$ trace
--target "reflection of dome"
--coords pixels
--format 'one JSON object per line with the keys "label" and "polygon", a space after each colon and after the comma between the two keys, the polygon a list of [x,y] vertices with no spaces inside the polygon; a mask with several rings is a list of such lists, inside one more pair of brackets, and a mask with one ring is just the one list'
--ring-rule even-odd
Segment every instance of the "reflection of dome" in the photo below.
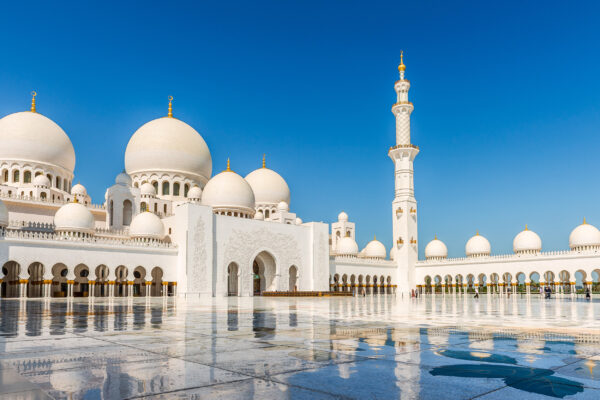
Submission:
{"label": "reflection of dome", "polygon": [[9,160],[38,162],[60,167],[73,174],[75,164],[75,153],[71,141],[64,131],[54,122],[48,118],[36,112],[19,112],[5,116],[0,121],[0,160]]}
{"label": "reflection of dome", "polygon": [[358,255],[358,246],[355,240],[348,236],[340,239],[337,243],[337,248],[336,253],[340,255]]}
{"label": "reflection of dome", "polygon": [[255,198],[255,202],[257,206],[264,205],[274,205],[282,202],[290,203],[290,190],[285,180],[276,172],[270,169],[263,167],[252,172],[245,177],[246,181],[251,185]]}
{"label": "reflection of dome", "polygon": [[33,179],[33,185],[37,187],[42,187],[46,188],[50,187],[51,184],[49,179],[45,176],[46,175],[40,174]]}
{"label": "reflection of dome", "polygon": [[385,259],[387,256],[387,252],[385,246],[379,241],[374,238],[374,240],[370,241],[365,248],[364,257],[371,258],[376,258]]}
{"label": "reflection of dome", "polygon": [[78,183],[72,187],[71,192],[72,195],[83,196],[87,196],[87,192],[86,188],[82,185]]}
{"label": "reflection of dome", "polygon": [[120,173],[119,173],[115,179],[115,184],[124,186],[131,187],[132,183],[132,180],[130,176],[124,171]]}
{"label": "reflection of dome", "polygon": [[140,190],[141,195],[150,196],[156,196],[156,191],[153,185],[147,182],[146,182],[141,185]]}
{"label": "reflection of dome", "polygon": [[0,200],[0,227],[4,227],[8,226],[9,221],[8,212],[7,208],[2,200]]}
{"label": "reflection of dome", "polygon": [[348,214],[343,211],[339,213],[338,218],[338,222],[347,222],[348,220]]}
{"label": "reflection of dome", "polygon": [[425,255],[426,259],[440,259],[447,258],[448,253],[446,245],[440,240],[435,237],[434,240],[430,241],[427,245],[425,249]]}
{"label": "reflection of dome", "polygon": [[158,216],[151,212],[145,211],[135,216],[132,221],[129,230],[130,235],[135,238],[142,238],[162,240],[165,235],[165,231],[164,224]]}
{"label": "reflection of dome", "polygon": [[478,233],[467,241],[465,248],[466,256],[470,257],[477,256],[490,255],[491,251],[491,246],[489,242],[486,238],[482,236]]}
{"label": "reflection of dome", "polygon": [[525,230],[516,235],[513,241],[513,249],[516,254],[538,253],[542,250],[542,243],[541,239],[535,232],[528,230],[526,225]]}
{"label": "reflection of dome", "polygon": [[195,186],[191,188],[188,193],[188,199],[196,201],[200,201],[202,196],[202,190],[199,186]]}
{"label": "reflection of dome", "polygon": [[93,215],[85,206],[79,203],[73,202],[64,205],[58,209],[54,217],[55,230],[59,232],[75,232],[93,234],[95,224]]}
{"label": "reflection of dome", "polygon": [[130,175],[139,173],[156,171],[163,172],[179,173],[204,183],[210,178],[212,170],[212,159],[207,144],[197,131],[187,124],[175,118],[164,117],[153,120],[140,127],[131,138],[127,146],[125,157],[126,172]]}
{"label": "reflection of dome", "polygon": [[574,229],[571,233],[569,239],[569,245],[572,250],[585,250],[592,249],[600,247],[600,231],[594,226],[586,223],[585,218],[583,223]]}
{"label": "reflection of dome", "polygon": [[202,196],[202,204],[212,207],[215,212],[240,212],[244,216],[254,216],[255,203],[254,194],[250,185],[239,175],[231,170],[228,162],[228,169],[211,178],[204,188]]}

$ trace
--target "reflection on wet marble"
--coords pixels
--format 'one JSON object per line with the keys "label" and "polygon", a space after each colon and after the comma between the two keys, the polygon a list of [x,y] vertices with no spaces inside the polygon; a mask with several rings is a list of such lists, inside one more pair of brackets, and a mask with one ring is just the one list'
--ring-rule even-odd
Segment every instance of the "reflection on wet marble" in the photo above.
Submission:
{"label": "reflection on wet marble", "polygon": [[393,296],[345,298],[231,298],[192,300],[165,298],[0,300],[0,399],[119,399],[123,398],[198,399],[268,399],[399,398],[405,399],[534,398],[600,398],[600,303],[570,299],[483,298],[479,300],[461,297],[404,299]]}

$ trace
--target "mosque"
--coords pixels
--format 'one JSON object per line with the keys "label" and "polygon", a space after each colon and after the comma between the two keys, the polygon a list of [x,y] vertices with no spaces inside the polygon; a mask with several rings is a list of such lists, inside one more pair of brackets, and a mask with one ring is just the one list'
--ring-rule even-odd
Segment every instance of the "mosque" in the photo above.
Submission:
{"label": "mosque", "polygon": [[394,165],[395,189],[391,212],[393,239],[389,250],[376,238],[360,251],[355,239],[356,226],[343,210],[331,225],[320,222],[305,222],[291,210],[291,193],[286,181],[263,160],[262,166],[244,177],[236,173],[227,160],[226,169],[213,175],[213,163],[207,143],[194,128],[174,116],[170,97],[167,116],[149,121],[133,133],[125,151],[125,171],[117,176],[101,204],[94,203],[82,184],[73,184],[76,155],[72,143],[62,127],[37,111],[34,91],[30,111],[15,112],[0,119],[0,233],[1,297],[112,297],[165,296],[198,297],[260,295],[265,292],[358,292],[368,294],[408,294],[413,290],[434,295],[457,295],[476,290],[503,295],[513,291],[528,293],[548,285],[558,292],[573,293],[577,281],[585,288],[597,283],[600,272],[600,230],[585,222],[573,230],[569,238],[569,250],[542,252],[542,239],[527,227],[514,238],[514,255],[492,255],[489,240],[478,234],[466,241],[465,258],[449,259],[446,245],[436,237],[425,246],[425,260],[418,260],[418,208],[414,192],[413,163],[420,150],[410,138],[410,117],[414,108],[408,97],[410,83],[405,77],[406,67],[401,59],[398,81],[393,85],[398,98],[391,108],[396,120],[396,141],[387,153]]}

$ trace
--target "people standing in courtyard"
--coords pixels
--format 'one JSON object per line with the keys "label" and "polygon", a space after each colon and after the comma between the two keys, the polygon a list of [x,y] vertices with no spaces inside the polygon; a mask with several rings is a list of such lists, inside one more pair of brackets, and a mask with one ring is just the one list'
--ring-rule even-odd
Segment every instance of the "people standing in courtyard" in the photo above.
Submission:
{"label": "people standing in courtyard", "polygon": [[591,295],[589,287],[587,287],[586,290],[586,300],[589,300],[587,301],[591,300]]}
{"label": "people standing in courtyard", "polygon": [[549,286],[546,286],[545,289],[545,297],[546,299],[550,299],[551,297],[551,290]]}
{"label": "people standing in courtyard", "polygon": [[479,297],[479,288],[477,287],[475,287],[475,294],[474,298],[478,299]]}

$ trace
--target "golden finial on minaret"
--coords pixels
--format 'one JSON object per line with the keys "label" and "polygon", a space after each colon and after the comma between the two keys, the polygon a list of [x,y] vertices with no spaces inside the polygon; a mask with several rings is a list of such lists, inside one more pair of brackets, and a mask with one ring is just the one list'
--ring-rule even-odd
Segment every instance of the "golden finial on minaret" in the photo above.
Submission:
{"label": "golden finial on minaret", "polygon": [[230,160],[228,157],[227,162],[227,166],[226,171],[231,171],[230,164]]}
{"label": "golden finial on minaret", "polygon": [[434,235],[434,240],[437,240],[437,234]]}
{"label": "golden finial on minaret", "polygon": [[525,227],[525,231],[528,231],[528,226],[526,223]]}
{"label": "golden finial on minaret", "polygon": [[168,96],[169,103],[168,108],[168,113],[167,117],[171,118],[173,117],[172,106],[173,96]]}
{"label": "golden finial on minaret", "polygon": [[403,62],[403,51],[401,51],[401,59],[400,63],[398,67],[399,72],[403,73],[406,69],[406,67]]}
{"label": "golden finial on minaret", "polygon": [[74,195],[73,199],[73,203],[78,203],[77,195]]}
{"label": "golden finial on minaret", "polygon": [[476,236],[479,236],[479,232],[478,229],[476,232]]}
{"label": "golden finial on minaret", "polygon": [[374,235],[374,240],[378,240],[376,238],[376,235]]}
{"label": "golden finial on minaret", "polygon": [[37,95],[36,91],[32,91],[31,93],[32,97],[31,106],[31,112],[36,112],[36,102],[35,98]]}
{"label": "golden finial on minaret", "polygon": [[267,156],[264,154],[263,153],[262,164],[262,168],[266,168],[266,162],[265,158]]}
{"label": "golden finial on minaret", "polygon": [[586,219],[584,216],[583,221],[583,225],[586,225],[587,224]]}

